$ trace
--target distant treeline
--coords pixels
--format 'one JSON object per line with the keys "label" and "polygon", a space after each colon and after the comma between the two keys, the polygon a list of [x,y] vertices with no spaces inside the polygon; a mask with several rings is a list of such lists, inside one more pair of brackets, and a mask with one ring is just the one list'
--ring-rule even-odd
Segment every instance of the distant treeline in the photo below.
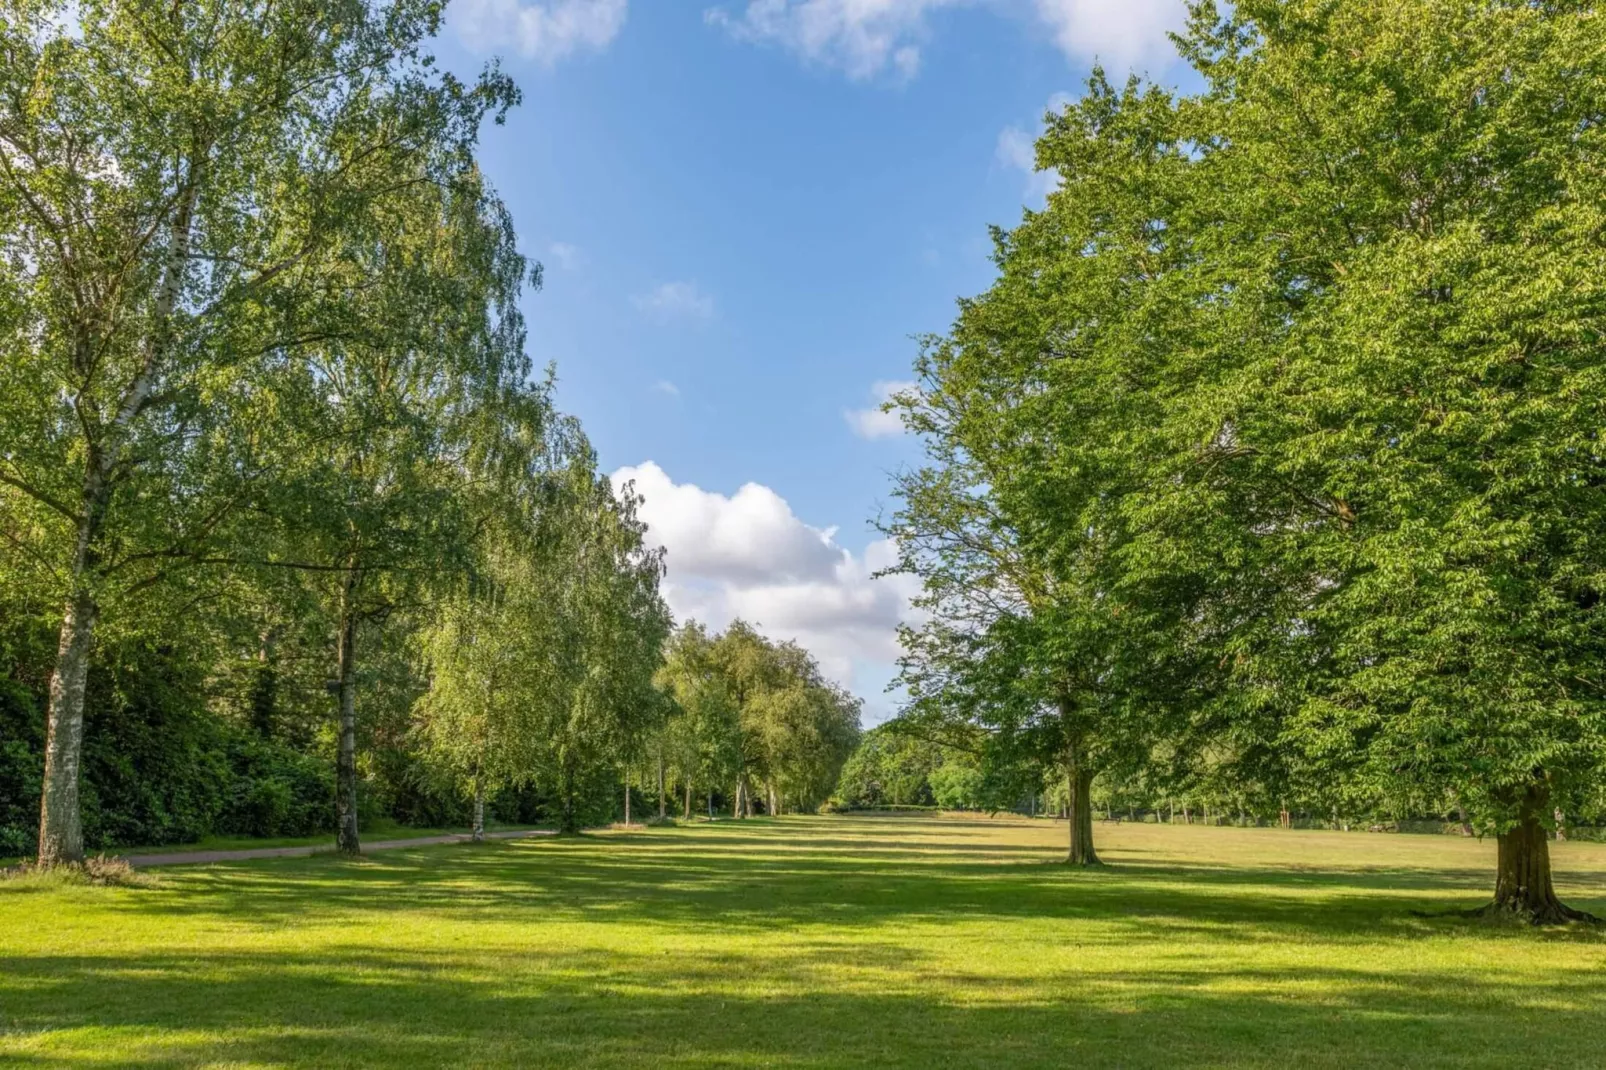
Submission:
{"label": "distant treeline", "polygon": [[[947,810],[1067,817],[1071,801],[1061,771],[1032,761],[996,762],[983,751],[960,749],[914,735],[896,721],[866,731],[858,748],[849,756],[828,806],[833,812]],[[1382,798],[1367,808],[1343,812],[1310,809],[1308,800],[1290,801],[1263,794],[1206,793],[1185,778],[1175,782],[1118,781],[1107,775],[1093,779],[1089,795],[1095,818],[1106,821],[1458,834],[1479,835],[1465,813],[1451,808],[1437,814],[1394,809]],[[1563,839],[1600,839],[1606,832],[1605,810],[1558,816],[1556,834]]]}

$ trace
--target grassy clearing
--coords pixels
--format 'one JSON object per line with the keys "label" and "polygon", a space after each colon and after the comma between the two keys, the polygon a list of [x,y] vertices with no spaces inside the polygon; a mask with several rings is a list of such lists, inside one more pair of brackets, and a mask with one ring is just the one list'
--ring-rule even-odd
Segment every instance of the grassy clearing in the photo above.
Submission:
{"label": "grassy clearing", "polygon": [[[1606,1029],[1606,936],[1586,931],[1534,932],[1412,912],[1476,905],[1487,892],[1494,846],[1454,838],[1131,825],[1098,827],[1109,870],[1076,873],[1046,862],[1061,848],[1064,827],[1041,822],[847,816],[760,821],[401,851],[354,862],[322,857],[164,870],[152,888],[0,887],[0,1060],[24,1065],[615,1066],[1333,1066],[1600,1066]],[[1606,915],[1606,846],[1556,844],[1559,887],[1574,904]]]}

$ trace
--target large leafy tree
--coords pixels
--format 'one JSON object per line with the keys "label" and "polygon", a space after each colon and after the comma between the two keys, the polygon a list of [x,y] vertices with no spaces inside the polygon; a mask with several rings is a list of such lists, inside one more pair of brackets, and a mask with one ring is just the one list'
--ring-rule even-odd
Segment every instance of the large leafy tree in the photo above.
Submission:
{"label": "large leafy tree", "polygon": [[780,814],[789,801],[800,808],[818,805],[829,794],[843,763],[859,740],[859,706],[856,700],[825,680],[813,658],[793,642],[772,643],[745,621],[737,620],[711,642],[707,651],[717,680],[726,692],[737,716],[733,803],[737,816],[752,814],[751,780],[763,785],[767,812]]}
{"label": "large leafy tree", "polygon": [[554,682],[549,673],[550,655],[537,641],[547,633],[539,559],[525,553],[518,540],[492,537],[480,553],[478,565],[459,590],[438,601],[417,637],[428,685],[416,707],[416,721],[431,766],[443,774],[453,788],[466,786],[473,803],[472,834],[475,840],[483,839],[486,794],[532,782],[542,771]]}
{"label": "large leafy tree", "polygon": [[[884,527],[901,550],[897,568],[922,579],[923,624],[904,631],[903,679],[911,700],[901,719],[907,731],[979,746],[989,768],[1004,779],[1040,781],[1044,772],[1058,771],[1070,800],[1068,863],[1096,865],[1090,787],[1098,774],[1129,774],[1179,729],[1180,687],[1190,655],[1179,628],[1189,599],[1168,577],[1156,583],[1125,568],[1132,538],[1117,505],[1136,477],[1131,459],[1091,426],[1081,404],[1063,409],[1066,380],[1106,403],[1115,348],[1083,336],[1078,353],[1045,360],[1043,330],[1062,292],[1083,301],[1105,278],[1043,281],[1039,253],[1001,235],[998,256],[1005,275],[986,297],[965,304],[951,336],[931,341],[919,364],[922,384],[892,402],[927,445],[928,464],[897,478],[898,508]],[[1133,416],[1122,412],[1105,417],[1110,424]]]}
{"label": "large leafy tree", "polygon": [[843,766],[833,798],[844,805],[874,808],[879,805],[931,805],[934,801],[930,777],[943,764],[947,756],[943,747],[936,743],[897,731],[896,726],[883,725],[868,730]]}
{"label": "large leafy tree", "polygon": [[[1206,86],[1192,97],[1094,77],[1086,96],[1052,119],[1037,154],[1063,178],[1047,207],[999,239],[1000,281],[972,303],[937,356],[932,393],[979,399],[964,410],[1005,414],[991,434],[938,436],[962,444],[965,470],[936,489],[972,515],[947,539],[928,574],[953,582],[952,555],[989,553],[1003,531],[1050,598],[973,622],[938,612],[944,638],[1015,642],[1023,665],[1048,650],[1094,667],[1104,695],[1122,703],[1159,683],[1184,717],[1145,747],[1171,764],[1209,757],[1212,779],[1333,800],[1384,799],[1401,808],[1440,808],[1452,799],[1500,841],[1494,909],[1548,922],[1572,917],[1551,888],[1545,833],[1557,810],[1582,805],[1602,774],[1600,483],[1603,133],[1606,51],[1591,4],[1245,0],[1225,15],[1201,3],[1180,45]],[[927,662],[995,707],[978,660],[951,642]],[[1028,592],[1014,577],[976,589]]]}
{"label": "large leafy tree", "polygon": [[1602,392],[1606,302],[1601,203],[1606,187],[1606,49],[1593,5],[1499,3],[1469,7],[1425,0],[1379,10],[1368,4],[1242,4],[1226,19],[1202,9],[1188,48],[1213,89],[1198,105],[1195,139],[1209,138],[1194,189],[1202,256],[1233,295],[1209,321],[1209,345],[1230,371],[1201,393],[1194,419],[1218,422],[1207,452],[1226,460],[1226,478],[1268,500],[1271,487],[1287,487],[1280,523],[1243,529],[1233,543],[1253,543],[1291,599],[1246,652],[1243,674],[1297,681],[1286,737],[1312,776],[1422,804],[1453,797],[1500,840],[1494,908],[1545,923],[1574,917],[1553,892],[1545,833],[1557,808],[1580,806],[1602,776],[1606,723],[1601,665]]}

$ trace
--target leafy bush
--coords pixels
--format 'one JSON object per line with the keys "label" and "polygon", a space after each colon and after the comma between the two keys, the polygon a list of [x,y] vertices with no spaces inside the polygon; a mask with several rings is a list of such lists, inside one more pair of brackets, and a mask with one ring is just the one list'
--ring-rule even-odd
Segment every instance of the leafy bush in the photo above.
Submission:
{"label": "leafy bush", "polygon": [[216,832],[260,836],[306,836],[334,829],[334,778],[331,763],[301,753],[270,740],[243,738],[232,743],[229,756],[233,777],[233,788],[228,806],[216,822]]}
{"label": "leafy bush", "polygon": [[13,681],[0,678],[0,857],[22,856],[33,853],[36,841],[43,745],[41,736],[42,717],[31,691]]}

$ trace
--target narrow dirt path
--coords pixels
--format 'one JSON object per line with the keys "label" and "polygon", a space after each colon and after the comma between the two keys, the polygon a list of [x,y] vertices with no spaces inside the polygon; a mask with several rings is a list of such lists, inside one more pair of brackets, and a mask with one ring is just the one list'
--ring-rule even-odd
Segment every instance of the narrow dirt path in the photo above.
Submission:
{"label": "narrow dirt path", "polygon": [[[334,844],[227,850],[179,852],[127,856],[126,861],[136,867],[144,867],[227,862],[269,858],[302,857],[335,852]],[[379,851],[466,842],[472,839],[471,834],[463,833],[363,843],[363,854]],[[553,830],[513,830],[486,832],[486,840],[506,840],[556,835]]]}

